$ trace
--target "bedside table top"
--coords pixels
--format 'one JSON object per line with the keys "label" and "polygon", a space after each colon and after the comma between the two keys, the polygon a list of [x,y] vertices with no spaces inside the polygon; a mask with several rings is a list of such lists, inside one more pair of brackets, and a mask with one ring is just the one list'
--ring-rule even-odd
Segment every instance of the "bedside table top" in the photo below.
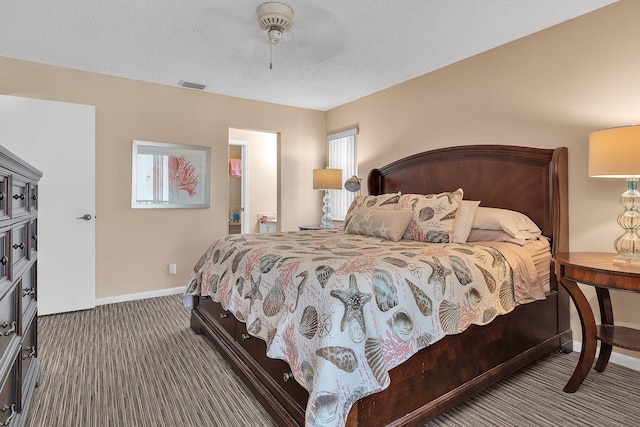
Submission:
{"label": "bedside table top", "polygon": [[640,292],[640,266],[636,265],[627,265],[618,263],[614,263],[614,259],[620,257],[614,253],[580,252],[570,252],[568,253],[560,253],[553,256],[557,264],[556,269],[556,273],[575,281],[589,285],[636,292]]}
{"label": "bedside table top", "polygon": [[300,225],[298,226],[299,230],[318,230],[320,229],[320,225]]}
{"label": "bedside table top", "polygon": [[326,228],[322,228],[321,225],[314,224],[312,225],[300,225],[298,226],[299,230],[341,230],[341,227]]}

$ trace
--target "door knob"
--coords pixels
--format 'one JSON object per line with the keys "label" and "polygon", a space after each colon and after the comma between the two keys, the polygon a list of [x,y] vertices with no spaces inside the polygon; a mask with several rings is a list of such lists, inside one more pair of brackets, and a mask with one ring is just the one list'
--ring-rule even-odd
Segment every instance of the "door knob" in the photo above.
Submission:
{"label": "door knob", "polygon": [[90,214],[86,214],[81,217],[77,217],[77,219],[82,219],[86,221],[88,221],[92,219],[92,216]]}

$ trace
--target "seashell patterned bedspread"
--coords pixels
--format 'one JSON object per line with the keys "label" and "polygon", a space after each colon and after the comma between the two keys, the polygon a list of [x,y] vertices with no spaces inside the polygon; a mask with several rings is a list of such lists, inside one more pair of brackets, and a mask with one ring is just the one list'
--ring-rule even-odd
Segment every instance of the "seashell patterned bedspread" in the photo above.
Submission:
{"label": "seashell patterned bedspread", "polygon": [[[334,231],[321,230],[285,233],[232,235],[217,240],[197,262],[184,295],[209,295],[246,324],[249,333],[267,342],[268,357],[287,360],[296,379],[310,394],[306,414],[306,426],[342,426],[353,402],[365,396],[385,389],[390,383],[388,371],[446,335],[460,333],[472,324],[484,325],[499,315],[509,312],[519,303],[514,296],[513,278],[530,283],[518,283],[519,287],[534,286],[535,280],[526,270],[532,268],[525,260],[511,265],[498,249],[489,246],[425,243],[405,240],[397,242]],[[509,243],[500,247],[502,251],[523,249]],[[530,294],[544,298],[544,293],[534,291]]]}

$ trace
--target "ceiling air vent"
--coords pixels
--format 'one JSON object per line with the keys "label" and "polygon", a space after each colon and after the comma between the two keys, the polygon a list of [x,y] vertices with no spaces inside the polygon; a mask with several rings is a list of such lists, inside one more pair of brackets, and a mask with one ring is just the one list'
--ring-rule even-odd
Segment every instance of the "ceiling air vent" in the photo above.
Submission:
{"label": "ceiling air vent", "polygon": [[181,87],[192,89],[203,90],[206,86],[207,85],[197,83],[189,82],[181,80],[178,85]]}

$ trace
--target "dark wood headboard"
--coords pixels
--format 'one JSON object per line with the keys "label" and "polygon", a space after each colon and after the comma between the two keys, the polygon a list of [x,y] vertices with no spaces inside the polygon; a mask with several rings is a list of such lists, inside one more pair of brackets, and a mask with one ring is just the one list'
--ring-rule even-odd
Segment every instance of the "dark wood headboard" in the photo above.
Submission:
{"label": "dark wood headboard", "polygon": [[401,159],[382,167],[371,170],[368,179],[369,194],[373,195],[401,191],[405,193],[430,194],[463,189],[465,200],[481,200],[481,206],[502,208],[522,212],[531,218],[541,229],[544,235],[552,239],[552,253],[568,252],[568,151],[566,147],[547,149],[500,145],[476,145],[442,148],[424,152]]}

